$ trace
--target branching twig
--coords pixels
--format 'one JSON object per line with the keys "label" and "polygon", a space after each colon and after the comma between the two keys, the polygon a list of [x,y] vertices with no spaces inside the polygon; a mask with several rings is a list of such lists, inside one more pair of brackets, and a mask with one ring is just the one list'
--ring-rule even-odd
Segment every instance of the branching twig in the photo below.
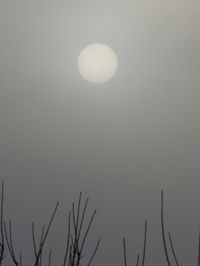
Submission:
{"label": "branching twig", "polygon": [[82,253],[83,248],[87,237],[91,227],[93,221],[96,214],[96,210],[95,210],[92,215],[90,221],[88,225],[84,236],[82,242],[80,250],[80,253]]}
{"label": "branching twig", "polygon": [[53,212],[48,225],[46,230],[44,233],[44,225],[43,228],[41,236],[40,241],[39,247],[37,252],[36,248],[34,232],[34,225],[32,222],[32,234],[33,238],[34,252],[36,251],[35,256],[36,254],[35,258],[35,262],[34,265],[37,266],[39,266],[40,261],[42,254],[43,248],[45,243],[51,227],[53,221],[59,205],[59,202],[57,202],[56,206]]}
{"label": "branching twig", "polygon": [[[16,258],[14,249],[13,245],[12,230],[12,225],[10,220],[9,222],[9,232],[7,232],[7,227],[5,221],[4,223],[4,227],[5,237],[8,249],[11,257],[15,265],[18,266],[19,264],[18,260]],[[9,237],[8,235],[9,233]]]}
{"label": "branching twig", "polygon": [[[87,198],[84,205],[83,206],[83,210],[80,209],[82,209],[81,205],[82,201],[82,192],[80,192],[78,200],[77,208],[75,208],[75,204],[73,202],[72,206],[72,210],[69,212],[68,221],[68,225],[67,244],[65,253],[63,266],[66,266],[67,260],[68,262],[68,266],[79,266],[80,262],[83,257],[83,250],[90,230],[94,219],[96,214],[96,210],[95,209],[87,225],[85,230],[83,226],[87,208],[89,198]],[[100,238],[99,238],[92,254],[87,265],[89,266],[92,262],[95,256],[100,243]],[[72,230],[71,231],[71,226],[72,226]],[[72,215],[72,220],[71,218]],[[84,230],[85,232],[83,233]],[[72,225],[71,224],[72,221]]]}

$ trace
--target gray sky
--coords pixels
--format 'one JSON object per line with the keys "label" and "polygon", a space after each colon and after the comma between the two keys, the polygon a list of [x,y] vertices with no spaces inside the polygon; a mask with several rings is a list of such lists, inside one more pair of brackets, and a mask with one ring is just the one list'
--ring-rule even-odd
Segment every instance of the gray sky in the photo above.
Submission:
{"label": "gray sky", "polygon": [[[97,207],[98,213],[90,241],[95,240],[98,235],[102,235],[102,244],[94,264],[98,266],[122,265],[121,236],[127,236],[130,262],[135,262],[136,252],[142,247],[143,221],[148,217],[149,225],[147,260],[146,266],[165,265],[161,240],[159,219],[160,211],[160,191],[162,187],[165,192],[168,229],[172,231],[176,247],[182,266],[195,265],[197,257],[197,236],[200,219],[199,207],[200,195],[200,103],[200,0],[165,0],[131,1],[127,0],[109,1],[86,0],[82,1],[73,0],[0,0],[0,173],[6,184],[6,219],[13,218],[17,248],[24,250],[24,260],[28,266],[29,256],[33,254],[32,250],[30,224],[34,219],[39,227],[46,220],[58,199],[61,204],[55,225],[48,243],[55,251],[54,259],[57,266],[64,248],[65,212],[77,197],[80,190],[91,197],[91,209]],[[84,47],[93,42],[105,43],[113,48],[119,58],[119,68],[116,76],[106,84],[93,84],[86,81],[80,76],[76,66],[78,54]]]}

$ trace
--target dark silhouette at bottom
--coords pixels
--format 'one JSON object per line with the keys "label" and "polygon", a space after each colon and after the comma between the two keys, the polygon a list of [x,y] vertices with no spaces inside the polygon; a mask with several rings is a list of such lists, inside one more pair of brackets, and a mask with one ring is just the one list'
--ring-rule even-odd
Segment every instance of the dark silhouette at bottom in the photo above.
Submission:
{"label": "dark silhouette at bottom", "polygon": [[[93,248],[92,254],[88,255],[85,255],[85,244],[96,214],[96,209],[94,210],[87,223],[85,223],[86,214],[88,206],[89,198],[87,198],[83,203],[82,192],[80,192],[77,203],[78,204],[72,203],[71,209],[68,213],[67,224],[67,230],[66,247],[63,256],[63,261],[62,266],[78,266],[83,264],[89,266],[92,264],[100,244],[101,239],[99,237]],[[22,251],[17,256],[15,250],[13,243],[12,223],[10,219],[7,223],[4,218],[4,182],[2,182],[1,189],[0,216],[0,266],[3,265],[5,257],[10,256],[14,266],[22,266],[23,262]],[[59,202],[57,202],[47,225],[43,225],[39,240],[39,241],[36,240],[35,225],[34,221],[31,228],[34,257],[34,261],[29,265],[38,266],[43,266],[44,247],[45,245],[52,225],[59,206]],[[165,230],[164,207],[164,194],[162,189],[161,192],[161,210],[160,214],[161,230],[161,234],[166,264],[169,266],[175,265],[180,266],[179,260],[174,247],[171,232],[168,232],[168,236],[167,238]],[[144,235],[142,252],[138,252],[137,255],[135,265],[138,266],[145,266],[147,245],[147,220],[145,220],[144,227]],[[123,256],[124,266],[129,266],[127,259],[126,239],[124,236],[122,240],[123,248]],[[198,245],[198,249],[197,266],[200,266],[200,234],[199,232]],[[48,266],[52,266],[52,249],[50,249],[48,256]],[[87,257],[87,262],[82,263],[82,257]],[[170,247],[172,259],[169,255],[170,252],[168,246]],[[168,239],[169,244],[166,243]]]}

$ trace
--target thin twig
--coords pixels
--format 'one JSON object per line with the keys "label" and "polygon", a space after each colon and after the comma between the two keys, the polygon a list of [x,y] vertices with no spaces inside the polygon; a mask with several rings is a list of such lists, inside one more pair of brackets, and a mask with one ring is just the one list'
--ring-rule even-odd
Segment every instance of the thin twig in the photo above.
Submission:
{"label": "thin twig", "polygon": [[48,235],[50,229],[55,216],[57,210],[59,205],[59,202],[57,202],[56,206],[53,212],[48,225],[45,234],[44,232],[44,236],[42,236],[42,240],[40,244],[39,249],[37,253],[37,255],[35,261],[35,266],[38,266],[40,258],[43,248],[44,245]]}
{"label": "thin twig", "polygon": [[139,265],[140,254],[138,252],[137,257],[136,266],[140,266]]}
{"label": "thin twig", "polygon": [[[44,224],[42,227],[42,232],[41,233],[39,247],[41,246],[43,239],[45,228]],[[39,265],[42,266],[43,253],[43,249],[42,248],[42,252],[41,252]]]}
{"label": "thin twig", "polygon": [[70,232],[71,218],[71,212],[69,212],[68,219],[68,227],[67,240],[67,244],[65,253],[63,266],[66,266],[67,259],[69,250],[70,236]]}
{"label": "thin twig", "polygon": [[170,231],[168,235],[169,235],[170,248],[171,246],[172,253],[177,266],[179,266],[179,263],[175,252],[172,239]]}
{"label": "thin twig", "polygon": [[96,245],[91,257],[87,265],[88,266],[90,265],[94,258],[99,247],[101,239],[99,238]]}
{"label": "thin twig", "polygon": [[4,221],[4,227],[5,237],[9,252],[12,259],[15,265],[18,266],[19,264],[16,258],[13,246],[12,233],[12,228],[11,221],[9,221],[9,238],[8,236],[6,224]]}
{"label": "thin twig", "polygon": [[0,250],[0,265],[2,265],[2,262],[4,258],[5,245],[4,236],[3,218],[3,214],[4,202],[4,183],[2,180],[1,193],[1,203],[0,218],[0,227],[1,235]]}
{"label": "thin twig", "polygon": [[71,262],[72,252],[72,245],[70,245],[69,252],[68,266],[73,266]]}
{"label": "thin twig", "polygon": [[197,265],[200,266],[200,233],[199,231],[198,244],[198,261]]}
{"label": "thin twig", "polygon": [[32,237],[34,252],[36,258],[37,256],[36,244],[35,235],[35,225],[33,221],[32,224]]}
{"label": "thin twig", "polygon": [[51,260],[52,254],[52,250],[50,248],[48,261],[48,266],[51,266]]}
{"label": "thin twig", "polygon": [[79,241],[82,229],[84,219],[87,207],[89,199],[88,197],[85,202],[82,214],[80,225],[78,235],[78,241]]}
{"label": "thin twig", "polygon": [[81,204],[82,194],[82,192],[80,192],[79,196],[78,207],[77,214],[76,227],[78,230],[79,222],[79,217]]}
{"label": "thin twig", "polygon": [[163,190],[161,190],[161,225],[162,235],[164,250],[166,259],[168,266],[171,266],[171,263],[170,262],[167,248],[165,236],[164,218],[164,209],[163,194]]}
{"label": "thin twig", "polygon": [[91,227],[93,221],[96,214],[96,208],[92,215],[89,223],[87,229],[83,238],[83,240],[81,246],[80,252],[82,252],[86,239]]}
{"label": "thin twig", "polygon": [[75,263],[75,260],[77,252],[76,251],[78,246],[77,235],[76,219],[75,216],[75,206],[73,202],[72,204],[72,213],[73,223],[74,235],[74,239],[73,241],[73,237],[71,234],[71,239],[73,246],[73,250],[72,261],[72,265],[76,264]]}
{"label": "thin twig", "polygon": [[22,266],[22,253],[20,251],[19,260],[19,266]]}
{"label": "thin twig", "polygon": [[[68,238],[69,243],[67,245],[67,251],[65,254],[64,264],[63,266],[66,264],[68,255],[69,247],[70,247],[69,257],[68,261],[68,265],[73,266],[79,266],[80,262],[80,260],[84,257],[82,253],[83,253],[83,249],[91,227],[95,216],[96,214],[96,210],[94,210],[86,227],[86,230],[83,230],[83,225],[86,214],[87,207],[89,199],[90,198],[87,198],[82,208],[82,192],[80,192],[77,207],[76,209],[74,202],[72,205],[72,224],[73,228],[72,233],[68,232],[68,236],[71,235]],[[100,239],[98,239],[97,243],[91,256],[89,260],[88,265],[90,265],[93,260],[95,256],[100,243]],[[70,225],[68,224],[68,230]],[[70,221],[67,222],[69,223]]]}
{"label": "thin twig", "polygon": [[123,240],[123,248],[124,262],[124,266],[127,266],[127,262],[126,249],[126,241],[124,237]]}
{"label": "thin twig", "polygon": [[80,256],[79,245],[78,227],[79,227],[79,217],[81,204],[82,192],[79,193],[78,205],[76,218],[75,216],[74,203],[72,206],[73,217],[74,227],[74,244],[73,253],[72,264],[74,264],[76,255],[79,257]]}
{"label": "thin twig", "polygon": [[145,263],[146,249],[147,233],[147,220],[145,220],[145,224],[144,235],[144,239],[143,250],[142,265],[143,266],[144,266]]}

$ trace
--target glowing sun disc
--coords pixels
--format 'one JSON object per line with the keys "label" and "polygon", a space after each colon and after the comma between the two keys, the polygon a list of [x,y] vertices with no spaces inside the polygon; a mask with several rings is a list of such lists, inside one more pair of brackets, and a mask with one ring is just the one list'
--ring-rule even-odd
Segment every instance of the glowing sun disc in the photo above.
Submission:
{"label": "glowing sun disc", "polygon": [[116,55],[112,48],[104,44],[98,43],[93,43],[83,49],[79,55],[77,65],[78,65],[78,69],[83,78],[93,83],[104,83],[108,81],[113,78],[113,77],[116,73],[118,66],[118,60]]}

